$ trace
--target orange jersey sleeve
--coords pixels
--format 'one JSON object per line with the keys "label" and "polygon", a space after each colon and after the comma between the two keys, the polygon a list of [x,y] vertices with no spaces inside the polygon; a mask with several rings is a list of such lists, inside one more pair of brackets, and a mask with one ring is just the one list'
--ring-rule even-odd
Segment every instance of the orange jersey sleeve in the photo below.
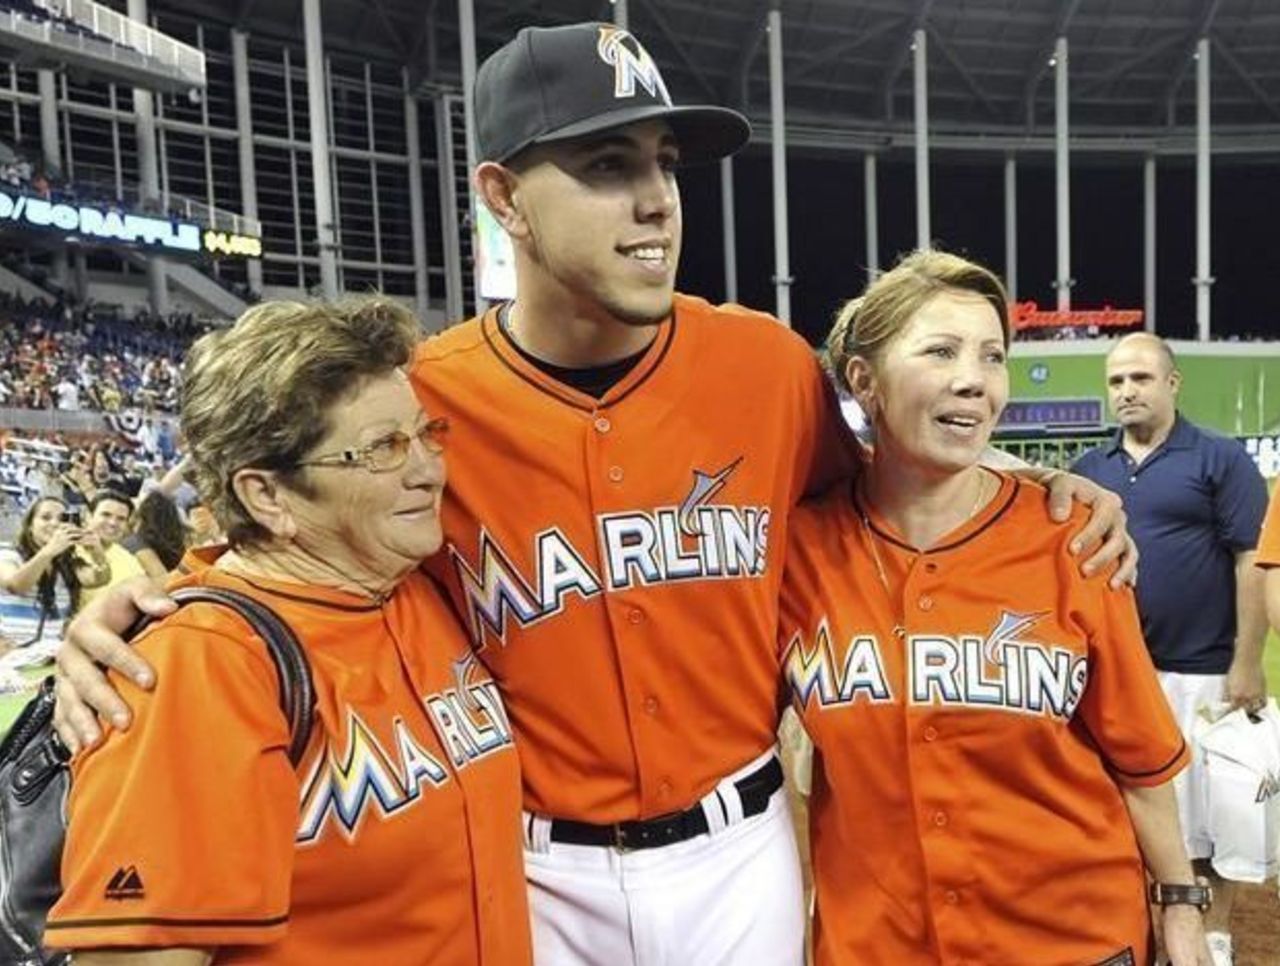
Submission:
{"label": "orange jersey sleeve", "polygon": [[999,492],[987,507],[924,554],[911,549],[871,510],[864,519],[848,487],[797,510],[789,540],[778,639],[785,685],[817,747],[810,826],[816,891],[816,961],[823,966],[924,966],[940,962],[1023,962],[1030,949],[1044,962],[1099,962],[1127,951],[1143,962],[1149,925],[1141,857],[1117,781],[1156,782],[1169,779],[1188,760],[1185,747],[1161,695],[1137,629],[1130,596],[1109,592],[1104,579],[1082,580],[1066,547],[1079,521],[1057,526],[1048,519],[1044,488],[1001,475]]}
{"label": "orange jersey sleeve", "polygon": [[58,948],[216,946],[218,963],[282,964],[363,961],[394,966],[528,966],[531,956],[526,889],[523,876],[519,770],[509,722],[494,682],[473,657],[445,599],[423,574],[410,574],[384,603],[316,587],[233,576],[207,567],[185,580],[228,586],[264,601],[290,625],[305,649],[317,693],[311,743],[296,772],[285,755],[289,729],[278,706],[274,665],[238,615],[211,605],[191,604],[151,630],[137,645],[157,670],[157,688],[147,694],[117,680],[136,713],[134,725],[75,761],[63,871],[65,893],[51,914],[45,940]]}
{"label": "orange jersey sleeve", "polygon": [[[1116,781],[1124,785],[1153,786],[1169,781],[1190,762],[1190,753],[1158,680],[1141,631],[1135,595],[1129,586],[1114,591],[1099,577],[1087,579],[1080,575],[1075,558],[1065,557],[1059,566],[1065,581],[1075,584],[1070,592],[1078,607],[1077,616],[1090,642],[1087,682],[1076,715],[1099,751]],[[1078,508],[1069,526],[1076,531],[1084,522],[1085,512]]]}
{"label": "orange jersey sleeve", "polygon": [[801,495],[848,464],[848,434],[813,352],[798,336],[765,315],[678,295],[674,312],[636,366],[598,401],[548,377],[518,352],[501,329],[496,311],[427,341],[417,354],[412,378],[426,411],[450,417],[450,485],[442,512],[448,550],[429,565],[448,587],[477,652],[501,684],[520,742],[527,808],[544,814],[601,823],[662,815],[692,806],[722,778],[756,757],[774,743],[777,723],[777,667],[773,647],[787,518]]}
{"label": "orange jersey sleeve", "polygon": [[1276,486],[1272,491],[1266,515],[1259,540],[1256,556],[1257,566],[1272,567],[1280,566],[1280,486]]}
{"label": "orange jersey sleeve", "polygon": [[261,642],[220,609],[197,605],[179,612],[136,642],[139,652],[155,667],[160,687],[143,692],[118,675],[110,678],[136,713],[129,731],[110,734],[102,746],[75,759],[63,867],[64,894],[50,915],[47,939],[53,945],[214,946],[275,941],[283,936],[288,922],[294,827],[297,821],[297,779],[285,752],[290,733],[278,707],[275,672]]}

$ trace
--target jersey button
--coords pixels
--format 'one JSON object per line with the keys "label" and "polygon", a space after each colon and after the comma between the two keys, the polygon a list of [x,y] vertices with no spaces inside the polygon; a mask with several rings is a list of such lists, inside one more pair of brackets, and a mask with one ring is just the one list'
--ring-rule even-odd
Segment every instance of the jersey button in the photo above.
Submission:
{"label": "jersey button", "polygon": [[953,905],[958,904],[960,898],[958,893],[953,890],[947,890],[944,896],[946,903]]}
{"label": "jersey button", "polygon": [[617,483],[621,482],[624,476],[624,473],[622,468],[618,466],[611,466],[608,471],[608,477],[612,482]]}
{"label": "jersey button", "polygon": [[927,573],[931,574],[935,574],[938,570],[938,565],[934,562],[927,562],[924,568]]}
{"label": "jersey button", "polygon": [[933,816],[933,821],[934,825],[940,828],[945,827],[948,823],[948,818],[945,812],[941,811],[936,811]]}
{"label": "jersey button", "polygon": [[602,415],[594,420],[594,427],[596,431],[602,434],[609,432],[611,428],[611,421]]}
{"label": "jersey button", "polygon": [[641,623],[643,619],[643,615],[641,611],[635,608],[632,608],[627,611],[626,618],[628,622],[634,625]]}
{"label": "jersey button", "polygon": [[668,797],[672,792],[673,787],[671,780],[663,778],[659,783],[658,788],[659,797]]}
{"label": "jersey button", "polygon": [[644,708],[645,712],[652,716],[657,714],[660,706],[658,699],[652,696],[648,696],[644,702]]}
{"label": "jersey button", "polygon": [[932,742],[936,740],[938,736],[938,732],[936,728],[932,726],[929,726],[924,729],[923,734],[924,740],[927,742]]}
{"label": "jersey button", "polygon": [[924,595],[919,598],[918,603],[919,609],[926,612],[931,610],[934,605],[934,601],[932,597],[928,595]]}

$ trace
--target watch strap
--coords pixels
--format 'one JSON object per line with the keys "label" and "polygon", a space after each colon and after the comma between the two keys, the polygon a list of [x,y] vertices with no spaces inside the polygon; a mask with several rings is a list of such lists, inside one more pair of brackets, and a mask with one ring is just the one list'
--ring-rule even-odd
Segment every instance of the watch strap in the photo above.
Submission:
{"label": "watch strap", "polygon": [[1192,905],[1203,911],[1208,909],[1212,902],[1212,890],[1207,884],[1172,884],[1155,882],[1150,885],[1150,898],[1153,903],[1160,906],[1179,905]]}

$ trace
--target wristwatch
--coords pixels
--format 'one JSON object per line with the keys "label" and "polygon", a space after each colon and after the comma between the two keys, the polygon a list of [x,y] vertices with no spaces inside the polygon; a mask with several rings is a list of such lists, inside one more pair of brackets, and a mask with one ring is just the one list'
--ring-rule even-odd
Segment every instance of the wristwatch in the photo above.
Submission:
{"label": "wristwatch", "polygon": [[1154,882],[1149,886],[1149,898],[1152,903],[1162,907],[1182,904],[1194,906],[1204,913],[1212,906],[1213,892],[1206,879],[1198,877],[1195,884],[1173,884]]}

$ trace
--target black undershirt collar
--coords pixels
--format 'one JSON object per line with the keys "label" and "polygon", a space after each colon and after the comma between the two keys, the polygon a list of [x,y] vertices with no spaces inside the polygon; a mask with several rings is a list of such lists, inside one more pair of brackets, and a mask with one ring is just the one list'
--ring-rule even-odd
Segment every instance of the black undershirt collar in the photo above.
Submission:
{"label": "black undershirt collar", "polygon": [[595,399],[599,400],[614,386],[623,380],[648,352],[648,346],[631,356],[603,365],[583,368],[558,366],[537,357],[521,347],[511,335],[509,327],[509,317],[511,302],[504,302],[497,311],[498,327],[503,337],[520,356],[547,376]]}

